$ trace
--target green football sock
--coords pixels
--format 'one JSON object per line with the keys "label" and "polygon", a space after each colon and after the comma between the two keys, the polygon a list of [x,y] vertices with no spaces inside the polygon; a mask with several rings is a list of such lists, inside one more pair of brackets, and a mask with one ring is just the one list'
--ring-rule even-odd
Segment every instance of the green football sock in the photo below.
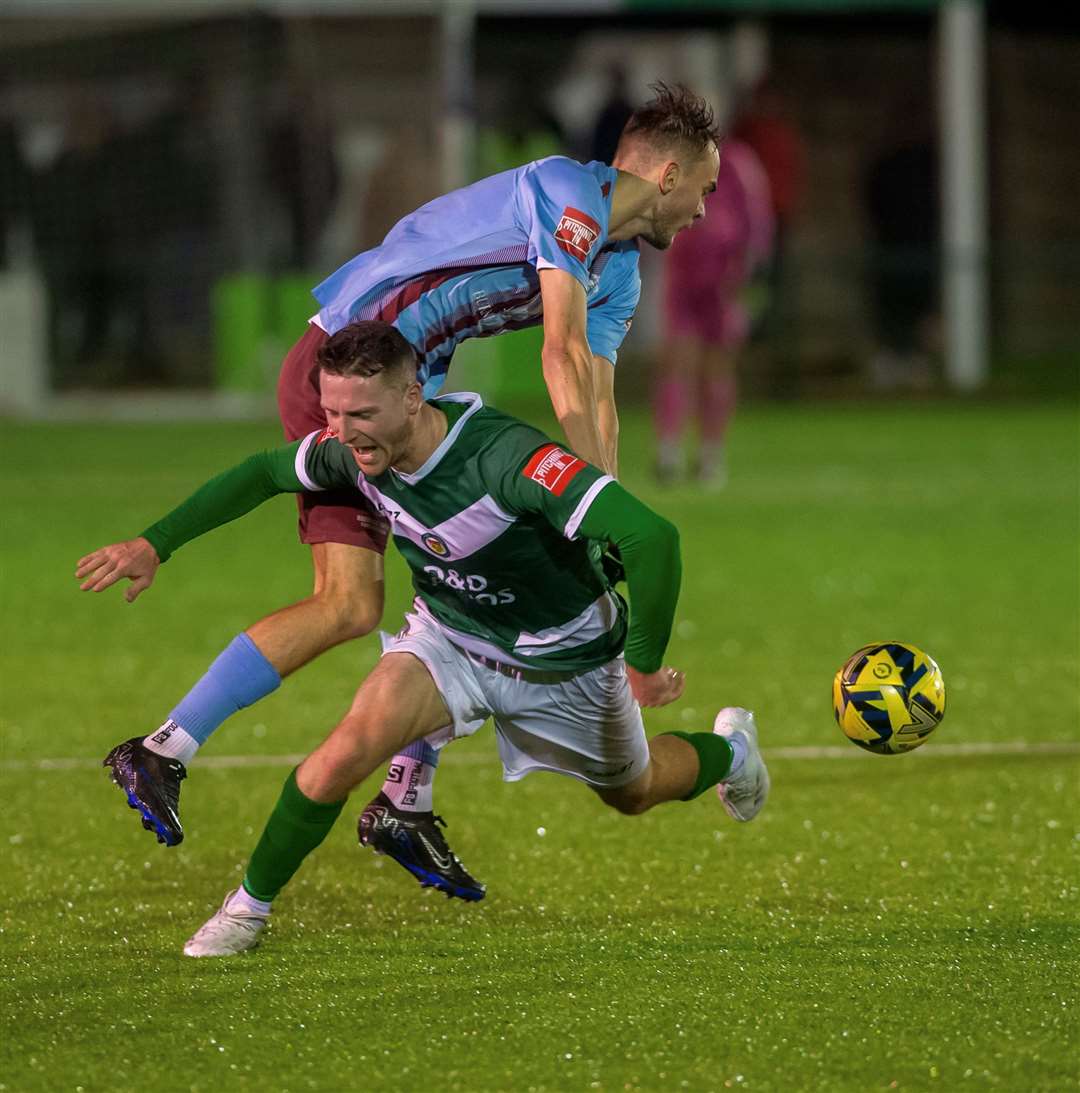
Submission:
{"label": "green football sock", "polygon": [[697,780],[693,788],[682,800],[688,801],[697,797],[707,789],[719,783],[730,771],[733,759],[733,751],[729,742],[722,736],[709,732],[688,733],[680,731],[674,731],[667,734],[681,738],[693,746],[699,758],[699,771]]}
{"label": "green football sock", "polygon": [[345,801],[327,804],[310,800],[299,790],[294,769],[288,778],[249,863],[242,885],[249,894],[259,900],[272,901],[297,871],[305,858],[323,842],[344,807]]}

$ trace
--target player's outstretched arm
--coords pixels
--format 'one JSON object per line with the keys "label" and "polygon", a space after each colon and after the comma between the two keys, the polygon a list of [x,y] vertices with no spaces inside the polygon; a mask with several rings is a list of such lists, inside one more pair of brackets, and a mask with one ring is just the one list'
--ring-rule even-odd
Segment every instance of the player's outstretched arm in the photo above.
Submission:
{"label": "player's outstretched arm", "polygon": [[560,269],[548,268],[539,271],[544,318],[543,373],[553,408],[571,448],[584,459],[610,474],[615,475],[613,452],[609,452],[601,436],[596,385],[596,363],[589,347],[586,330],[586,301],[584,289],[572,275]]}
{"label": "player's outstretched arm", "polygon": [[[79,560],[76,573],[82,591],[101,591],[125,578],[132,581],[124,596],[130,603],[153,582],[158,566],[183,544],[215,528],[242,516],[273,496],[287,492],[300,492],[307,487],[352,483],[356,468],[349,469],[348,455],[336,451],[340,445],[325,445],[311,458],[306,472],[319,477],[306,483],[299,479],[295,465],[298,450],[304,442],[297,442],[272,451],[259,453],[208,481],[177,507],[134,539],[99,548]],[[329,448],[335,449],[338,467],[330,466],[327,457]]]}
{"label": "player's outstretched arm", "polygon": [[682,673],[662,665],[663,657],[669,640],[681,581],[681,562],[678,531],[671,523],[650,509],[616,482],[611,482],[600,491],[580,524],[579,534],[612,542],[619,548],[630,594],[631,620],[625,650],[625,657],[632,689],[639,704],[649,707],[668,704],[682,696],[685,681]]}

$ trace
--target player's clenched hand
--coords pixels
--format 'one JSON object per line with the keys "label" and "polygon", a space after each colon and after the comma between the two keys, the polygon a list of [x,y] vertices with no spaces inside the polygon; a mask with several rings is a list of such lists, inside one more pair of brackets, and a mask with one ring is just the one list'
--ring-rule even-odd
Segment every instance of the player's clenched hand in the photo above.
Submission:
{"label": "player's clenched hand", "polygon": [[153,582],[160,560],[154,547],[143,537],[107,546],[98,549],[80,559],[77,565],[76,578],[81,581],[80,590],[100,592],[122,579],[127,578],[132,582],[124,594],[128,603],[132,602]]}
{"label": "player's clenched hand", "polygon": [[685,674],[670,667],[663,667],[659,671],[648,674],[641,673],[627,665],[627,671],[632,692],[635,698],[642,707],[659,707],[670,703],[681,697],[685,686]]}

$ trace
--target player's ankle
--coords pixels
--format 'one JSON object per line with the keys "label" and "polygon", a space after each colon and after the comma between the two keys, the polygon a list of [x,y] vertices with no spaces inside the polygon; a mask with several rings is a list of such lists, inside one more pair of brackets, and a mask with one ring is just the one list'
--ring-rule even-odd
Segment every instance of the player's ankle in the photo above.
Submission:
{"label": "player's ankle", "polygon": [[272,901],[266,900],[261,900],[254,896],[242,884],[230,898],[227,905],[227,909],[230,913],[254,917],[268,917],[272,908]]}
{"label": "player's ankle", "polygon": [[164,757],[177,759],[186,766],[190,764],[201,744],[183,728],[171,719],[168,719],[153,733],[144,738],[142,743],[148,750]]}
{"label": "player's ankle", "polygon": [[663,735],[678,737],[692,746],[697,754],[698,762],[698,770],[695,783],[691,789],[681,800],[691,801],[732,774],[734,751],[729,740],[713,733],[689,733],[676,730]]}
{"label": "player's ankle", "polygon": [[438,752],[420,739],[395,755],[388,764],[387,776],[380,790],[398,810],[413,812],[429,812],[433,810],[433,782],[438,761]]}

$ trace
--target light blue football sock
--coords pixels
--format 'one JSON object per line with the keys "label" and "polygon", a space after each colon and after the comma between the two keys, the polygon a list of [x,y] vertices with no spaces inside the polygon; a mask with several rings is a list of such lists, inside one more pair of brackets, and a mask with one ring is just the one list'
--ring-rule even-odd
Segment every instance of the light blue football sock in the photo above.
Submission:
{"label": "light blue football sock", "polygon": [[240,633],[215,660],[205,674],[169,714],[169,720],[181,728],[201,746],[224,721],[239,710],[256,702],[277,689],[281,682],[279,674],[246,633]]}

